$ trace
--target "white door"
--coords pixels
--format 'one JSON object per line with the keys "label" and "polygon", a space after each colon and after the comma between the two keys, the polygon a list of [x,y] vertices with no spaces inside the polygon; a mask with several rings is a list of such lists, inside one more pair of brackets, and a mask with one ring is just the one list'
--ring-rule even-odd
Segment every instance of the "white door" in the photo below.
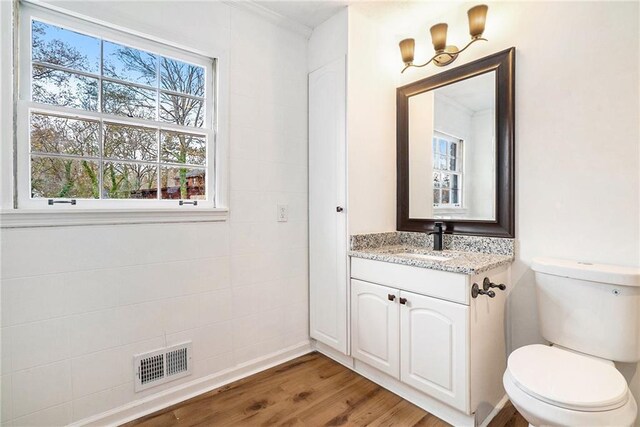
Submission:
{"label": "white door", "polygon": [[352,279],[351,284],[351,318],[352,356],[394,377],[399,378],[400,347],[399,336],[399,290]]}
{"label": "white door", "polygon": [[309,261],[310,283],[310,333],[311,337],[344,353],[348,353],[347,342],[348,317],[347,308],[347,245],[346,216],[346,68],[345,58],[341,58],[309,74]]}
{"label": "white door", "polygon": [[469,413],[468,348],[467,326],[469,317],[469,306],[402,291],[400,291],[400,315],[401,381],[426,393],[464,412]]}

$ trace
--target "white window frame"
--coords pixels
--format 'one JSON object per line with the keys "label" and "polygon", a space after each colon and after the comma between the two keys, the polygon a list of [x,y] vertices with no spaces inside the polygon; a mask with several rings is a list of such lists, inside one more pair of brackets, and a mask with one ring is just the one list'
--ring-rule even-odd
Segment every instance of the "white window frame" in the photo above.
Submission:
{"label": "white window frame", "polygon": [[[220,55],[213,56],[168,43],[162,40],[108,26],[90,19],[74,16],[34,5],[19,3],[20,25],[18,29],[19,47],[18,57],[19,79],[19,94],[17,102],[17,153],[17,170],[13,172],[17,190],[17,209],[24,210],[50,212],[54,211],[98,212],[129,212],[122,222],[126,222],[128,218],[137,218],[139,223],[143,218],[136,212],[152,212],[153,222],[163,222],[161,216],[163,212],[194,210],[226,213],[226,193],[227,153],[226,144],[221,144],[220,125],[227,119],[222,109],[222,103],[226,108],[226,96],[220,96],[221,76]],[[31,23],[33,19],[59,26],[95,37],[155,53],[159,55],[205,67],[206,79],[205,93],[206,127],[196,129],[161,122],[163,129],[207,135],[207,164],[206,171],[207,200],[199,200],[197,205],[180,205],[178,199],[161,200],[155,199],[76,199],[76,205],[64,204],[48,205],[48,199],[32,199],[30,192],[30,139],[29,117],[32,110],[62,113],[70,117],[101,119],[128,124],[133,124],[146,126],[153,125],[153,121],[143,120],[63,107],[38,104],[31,101]],[[199,216],[193,220],[202,221],[205,217]],[[104,219],[96,222],[102,223],[110,220]],[[169,222],[178,222],[178,217]]]}
{"label": "white window frame", "polygon": [[[456,205],[451,203],[443,204],[442,203],[433,205],[434,212],[444,213],[449,212],[459,212],[465,210],[465,206],[464,175],[464,166],[465,168],[464,153],[465,141],[461,138],[436,130],[434,130],[432,140],[435,138],[447,140],[447,142],[454,142],[457,144],[456,155],[456,161],[457,169],[455,172],[447,169],[445,170],[436,168],[435,163],[435,158],[432,159],[434,171],[443,172],[458,176],[459,205]],[[433,148],[430,152],[433,158]],[[449,157],[449,153],[447,153],[447,158]],[[440,191],[442,191],[442,187],[440,187]]]}

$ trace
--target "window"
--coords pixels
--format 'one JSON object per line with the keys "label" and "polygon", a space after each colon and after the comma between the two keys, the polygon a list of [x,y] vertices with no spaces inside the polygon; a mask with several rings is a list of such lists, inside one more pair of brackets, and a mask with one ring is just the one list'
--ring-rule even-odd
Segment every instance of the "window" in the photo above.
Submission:
{"label": "window", "polygon": [[21,68],[20,107],[18,111],[18,195],[21,208],[64,204],[93,208],[141,207],[215,206],[215,139],[214,84],[215,60],[85,21],[32,7],[24,7],[20,60]]}
{"label": "window", "polygon": [[462,160],[463,140],[438,132],[434,132],[433,141],[433,206],[443,208],[458,208],[462,207],[462,181],[463,177],[462,168]]}

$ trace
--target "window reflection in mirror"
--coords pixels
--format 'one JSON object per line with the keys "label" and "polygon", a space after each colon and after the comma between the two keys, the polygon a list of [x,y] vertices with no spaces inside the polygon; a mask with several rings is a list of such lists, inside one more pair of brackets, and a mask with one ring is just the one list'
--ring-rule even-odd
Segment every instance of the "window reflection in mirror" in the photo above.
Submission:
{"label": "window reflection in mirror", "polygon": [[496,175],[495,158],[495,72],[489,72],[450,84],[431,91],[423,92],[409,97],[409,217],[419,219],[450,219],[495,220]]}

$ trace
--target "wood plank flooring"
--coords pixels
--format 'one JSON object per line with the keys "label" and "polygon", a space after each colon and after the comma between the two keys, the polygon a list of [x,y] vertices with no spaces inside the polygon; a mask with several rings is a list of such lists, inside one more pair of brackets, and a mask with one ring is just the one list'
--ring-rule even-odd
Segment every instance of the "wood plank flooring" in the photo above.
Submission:
{"label": "wood plank flooring", "polygon": [[529,423],[519,414],[513,404],[509,401],[505,406],[493,419],[490,423],[488,427],[528,427]]}
{"label": "wood plank flooring", "polygon": [[[283,364],[193,398],[126,424],[127,427],[138,426],[150,427],[169,426],[340,426],[419,426],[440,427],[448,424],[396,395],[319,353],[311,353]],[[491,422],[491,427],[519,427],[528,425],[512,406],[508,406]]]}

